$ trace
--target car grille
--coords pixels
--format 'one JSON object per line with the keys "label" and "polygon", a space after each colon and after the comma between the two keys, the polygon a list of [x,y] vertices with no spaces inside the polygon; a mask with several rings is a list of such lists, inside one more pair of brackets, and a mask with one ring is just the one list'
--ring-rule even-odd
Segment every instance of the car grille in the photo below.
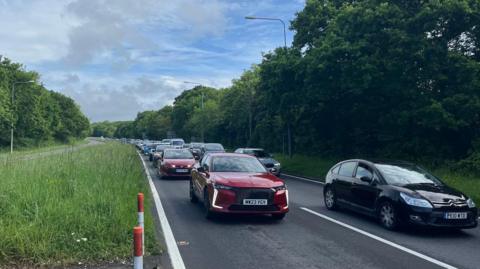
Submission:
{"label": "car grille", "polygon": [[444,211],[451,212],[449,211],[467,210],[469,209],[467,204],[466,201],[456,200],[458,201],[442,202],[434,202],[433,204],[436,210],[440,211]]}
{"label": "car grille", "polygon": [[244,199],[267,199],[268,201],[268,205],[273,204],[273,198],[275,193],[272,189],[268,188],[256,189],[244,189],[240,188],[235,190],[236,194],[236,202],[241,205],[242,204]]}

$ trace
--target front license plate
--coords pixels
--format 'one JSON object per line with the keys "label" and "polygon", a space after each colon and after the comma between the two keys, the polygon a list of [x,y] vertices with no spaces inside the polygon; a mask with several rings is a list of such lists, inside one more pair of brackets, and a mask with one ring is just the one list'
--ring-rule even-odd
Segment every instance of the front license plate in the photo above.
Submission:
{"label": "front license plate", "polygon": [[267,205],[268,203],[267,204],[267,199],[244,199],[243,201],[243,205]]}
{"label": "front license plate", "polygon": [[176,169],[176,172],[179,173],[187,173],[188,171],[188,169]]}
{"label": "front license plate", "polygon": [[444,216],[445,219],[467,219],[468,214],[466,213],[468,212],[446,212]]}

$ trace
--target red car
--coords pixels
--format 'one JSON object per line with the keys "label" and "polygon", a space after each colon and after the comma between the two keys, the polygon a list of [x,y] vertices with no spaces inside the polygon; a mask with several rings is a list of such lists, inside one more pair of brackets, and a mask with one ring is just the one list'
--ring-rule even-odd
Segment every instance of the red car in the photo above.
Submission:
{"label": "red car", "polygon": [[210,153],[203,158],[201,162],[193,168],[190,183],[190,200],[194,203],[199,200],[203,201],[206,217],[210,218],[216,213],[268,214],[271,214],[273,218],[279,220],[283,219],[289,210],[288,205],[288,191],[284,182],[280,179],[266,170],[266,168],[254,157],[248,155],[231,153]]}
{"label": "red car", "polygon": [[159,174],[161,178],[172,177],[190,177],[192,168],[194,166],[195,162],[194,156],[192,154],[188,149],[165,149],[161,158],[159,169]]}

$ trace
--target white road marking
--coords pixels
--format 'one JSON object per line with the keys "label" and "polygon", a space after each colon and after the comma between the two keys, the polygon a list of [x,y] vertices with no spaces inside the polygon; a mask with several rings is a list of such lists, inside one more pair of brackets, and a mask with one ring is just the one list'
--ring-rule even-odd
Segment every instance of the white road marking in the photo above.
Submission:
{"label": "white road marking", "polygon": [[185,269],[185,266],[179,250],[171,228],[167,218],[158,193],[156,189],[151,176],[145,162],[140,154],[139,155],[148,179],[149,184],[155,204],[157,212],[165,240],[167,247],[168,254],[172,265],[173,269]]}
{"label": "white road marking", "polygon": [[361,234],[378,241],[400,250],[432,263],[444,268],[451,269],[458,269],[455,267],[438,260],[400,245],[372,234],[355,227],[332,218],[304,207],[300,207],[300,209],[334,223]]}
{"label": "white road marking", "polygon": [[301,180],[310,182],[323,185],[325,184],[324,182],[313,180],[302,177],[295,176],[283,173],[282,174],[282,175],[293,178]]}

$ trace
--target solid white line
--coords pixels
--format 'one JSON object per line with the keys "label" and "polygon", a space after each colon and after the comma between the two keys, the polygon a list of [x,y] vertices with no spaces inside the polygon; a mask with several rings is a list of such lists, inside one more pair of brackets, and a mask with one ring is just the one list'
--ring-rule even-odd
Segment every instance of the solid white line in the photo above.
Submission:
{"label": "solid white line", "polygon": [[282,175],[293,178],[306,181],[318,184],[324,185],[326,183],[319,181],[317,181],[309,179],[302,177],[295,176],[283,173],[282,174]]}
{"label": "solid white line", "polygon": [[185,269],[185,266],[179,250],[171,228],[167,218],[163,207],[158,193],[156,189],[151,176],[145,162],[140,154],[139,155],[141,160],[149,182],[149,184],[155,204],[163,233],[167,247],[167,249],[173,269]]}
{"label": "solid white line", "polygon": [[420,258],[444,268],[451,269],[458,269],[455,267],[420,253],[400,245],[377,236],[350,225],[334,219],[332,218],[304,207],[300,207],[300,209],[334,223],[361,234],[383,243]]}

